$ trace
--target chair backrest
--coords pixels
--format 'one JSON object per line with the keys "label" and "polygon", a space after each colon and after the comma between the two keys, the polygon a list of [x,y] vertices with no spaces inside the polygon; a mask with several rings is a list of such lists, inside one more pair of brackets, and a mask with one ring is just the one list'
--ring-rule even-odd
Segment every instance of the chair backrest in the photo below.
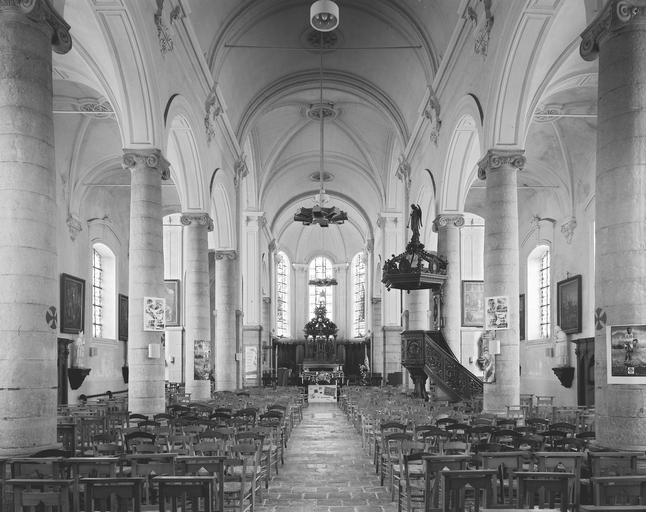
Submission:
{"label": "chair backrest", "polygon": [[471,460],[471,456],[467,455],[461,455],[447,456],[431,454],[433,456],[423,457],[424,463],[424,469],[426,476],[426,488],[425,492],[427,505],[427,511],[429,507],[435,509],[439,508],[441,478],[439,473],[444,470],[449,470],[453,471],[464,470],[467,468],[467,463]]}
{"label": "chair backrest", "polygon": [[213,478],[208,476],[161,476],[153,478],[153,482],[158,485],[159,492],[158,493],[159,511],[162,512],[169,510],[175,511],[180,510],[184,511],[188,510],[210,512],[213,510]]}
{"label": "chair backrest", "polygon": [[525,422],[527,426],[535,427],[537,432],[543,431],[549,429],[550,421],[544,418],[528,418]]}
{"label": "chair backrest", "polygon": [[565,472],[573,474],[574,478],[569,483],[569,502],[577,511],[580,504],[580,482],[583,462],[585,457],[585,453],[569,452],[536,452],[535,455],[536,464],[539,472]]}
{"label": "chair backrest", "polygon": [[134,446],[142,444],[148,444],[153,445],[156,439],[156,435],[150,432],[137,431],[125,435],[124,443],[126,451],[126,453],[134,453]]}
{"label": "chair backrest", "polygon": [[5,483],[12,487],[13,497],[14,512],[22,511],[39,510],[42,506],[44,510],[52,510],[52,507],[56,507],[60,511],[66,511],[70,510],[70,502],[69,497],[74,481],[69,479],[37,479],[9,479]]}

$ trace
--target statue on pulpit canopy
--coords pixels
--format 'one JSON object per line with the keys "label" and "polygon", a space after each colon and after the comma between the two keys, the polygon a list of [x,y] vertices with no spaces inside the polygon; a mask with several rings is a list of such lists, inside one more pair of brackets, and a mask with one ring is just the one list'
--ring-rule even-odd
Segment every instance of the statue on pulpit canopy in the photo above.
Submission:
{"label": "statue on pulpit canopy", "polygon": [[78,337],[73,344],[72,359],[72,368],[82,368],[83,366],[85,354],[85,346],[84,335],[83,331],[80,331]]}

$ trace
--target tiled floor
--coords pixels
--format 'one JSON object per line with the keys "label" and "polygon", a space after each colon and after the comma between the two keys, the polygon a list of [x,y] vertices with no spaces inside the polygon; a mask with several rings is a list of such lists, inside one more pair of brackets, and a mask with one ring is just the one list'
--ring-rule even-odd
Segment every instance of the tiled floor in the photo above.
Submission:
{"label": "tiled floor", "polygon": [[285,465],[280,468],[279,475],[273,477],[268,490],[263,493],[264,504],[255,508],[257,512],[389,512],[396,512],[397,504],[390,501],[390,494],[385,487],[381,487],[371,459],[361,446],[361,438],[336,404],[310,404],[304,411],[303,421],[295,425],[285,456]]}

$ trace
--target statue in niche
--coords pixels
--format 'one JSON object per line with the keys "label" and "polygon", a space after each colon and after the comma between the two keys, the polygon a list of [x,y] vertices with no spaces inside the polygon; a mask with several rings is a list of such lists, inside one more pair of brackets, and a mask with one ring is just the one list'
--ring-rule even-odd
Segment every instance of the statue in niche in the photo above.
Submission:
{"label": "statue in niche", "polygon": [[560,326],[557,326],[555,336],[555,347],[556,367],[565,367],[569,366],[569,359],[568,348],[567,335],[561,330]]}
{"label": "statue in niche", "polygon": [[81,368],[85,365],[83,365],[85,357],[85,347],[84,334],[81,330],[76,340],[73,344],[72,359],[72,368]]}

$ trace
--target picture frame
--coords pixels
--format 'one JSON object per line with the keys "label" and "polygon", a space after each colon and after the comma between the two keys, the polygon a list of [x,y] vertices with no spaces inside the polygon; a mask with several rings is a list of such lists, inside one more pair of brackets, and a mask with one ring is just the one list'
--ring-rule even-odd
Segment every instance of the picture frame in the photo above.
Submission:
{"label": "picture frame", "polygon": [[60,333],[74,334],[78,334],[84,330],[85,304],[85,280],[62,272],[60,286],[60,310],[61,314],[60,329]]}
{"label": "picture frame", "polygon": [[165,291],[163,297],[166,301],[166,309],[165,322],[166,326],[177,326],[181,325],[180,308],[180,281],[176,279],[172,280],[164,280]]}
{"label": "picture frame", "polygon": [[606,325],[607,367],[607,384],[632,384],[641,385],[646,384],[646,364],[644,356],[646,352],[646,325],[632,324],[628,325]]}
{"label": "picture frame", "polygon": [[118,340],[127,342],[128,340],[129,299],[128,297],[122,294],[118,294]]}
{"label": "picture frame", "polygon": [[519,340],[526,340],[525,326],[526,328],[525,309],[525,294],[520,294],[519,297]]}
{"label": "picture frame", "polygon": [[581,333],[582,329],[582,281],[581,274],[561,281],[557,282],[557,324],[565,334]]}
{"label": "picture frame", "polygon": [[478,327],[482,328],[484,325],[484,304],[483,300],[484,292],[484,281],[462,280],[462,308],[462,327]]}

